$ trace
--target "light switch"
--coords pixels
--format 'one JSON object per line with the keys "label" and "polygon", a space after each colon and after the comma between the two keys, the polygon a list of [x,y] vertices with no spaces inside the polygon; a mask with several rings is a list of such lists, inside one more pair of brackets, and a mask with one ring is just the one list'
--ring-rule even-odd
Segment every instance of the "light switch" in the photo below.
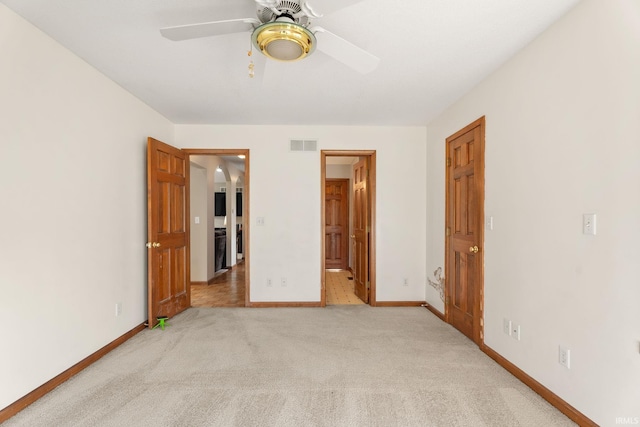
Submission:
{"label": "light switch", "polygon": [[199,224],[200,222],[200,217],[196,217],[198,216],[194,217],[194,222],[195,224]]}
{"label": "light switch", "polygon": [[583,234],[588,235],[596,235],[596,214],[583,214]]}
{"label": "light switch", "polygon": [[487,230],[493,230],[494,225],[493,224],[493,216],[489,216],[485,218],[485,225]]}
{"label": "light switch", "polygon": [[263,226],[265,225],[265,221],[264,217],[257,217],[256,224],[257,222],[257,226]]}

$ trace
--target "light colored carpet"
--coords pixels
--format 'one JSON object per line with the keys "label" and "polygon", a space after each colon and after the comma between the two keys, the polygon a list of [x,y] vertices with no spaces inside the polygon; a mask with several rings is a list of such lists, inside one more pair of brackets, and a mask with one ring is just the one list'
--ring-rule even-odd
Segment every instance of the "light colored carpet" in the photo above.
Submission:
{"label": "light colored carpet", "polygon": [[5,423],[5,427],[18,426],[426,426],[566,426],[575,424],[482,353],[472,342],[423,308],[375,308],[351,305],[322,308],[192,308],[170,320],[167,330],[145,330]]}

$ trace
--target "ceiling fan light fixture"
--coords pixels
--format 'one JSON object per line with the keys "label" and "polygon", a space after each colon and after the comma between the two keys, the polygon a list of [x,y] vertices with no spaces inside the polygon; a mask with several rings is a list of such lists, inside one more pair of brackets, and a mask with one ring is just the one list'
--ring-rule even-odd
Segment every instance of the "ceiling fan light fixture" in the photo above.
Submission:
{"label": "ceiling fan light fixture", "polygon": [[264,24],[255,29],[252,35],[252,41],[255,47],[268,57],[280,61],[296,61],[302,59],[312,53],[315,48],[316,43],[316,39],[313,33],[306,28],[293,22],[282,22],[276,21]]}

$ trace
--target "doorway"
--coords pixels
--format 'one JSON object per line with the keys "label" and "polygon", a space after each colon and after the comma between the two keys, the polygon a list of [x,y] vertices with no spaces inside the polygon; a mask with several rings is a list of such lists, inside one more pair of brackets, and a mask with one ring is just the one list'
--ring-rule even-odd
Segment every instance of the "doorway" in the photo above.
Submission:
{"label": "doorway", "polygon": [[[190,207],[191,235],[191,305],[195,307],[244,307],[248,305],[247,242],[248,229],[247,225],[248,199],[248,150],[192,150],[186,149],[191,167]],[[195,210],[197,206],[201,207],[200,211]]]}
{"label": "doorway", "polygon": [[446,279],[445,294],[445,320],[480,346],[484,340],[483,336],[484,224],[484,174],[485,118],[482,117],[446,139],[446,202],[445,275]]}
{"label": "doorway", "polygon": [[[321,207],[322,227],[321,250],[321,306],[336,303],[334,297],[336,292],[344,292],[348,294],[342,301],[346,304],[365,303],[376,306],[375,246],[375,206],[376,152],[372,150],[321,150]],[[343,192],[342,186],[336,187],[339,180],[348,180],[346,195],[346,207],[342,198],[333,197],[336,192]],[[338,218],[345,209],[348,213],[347,220]]]}

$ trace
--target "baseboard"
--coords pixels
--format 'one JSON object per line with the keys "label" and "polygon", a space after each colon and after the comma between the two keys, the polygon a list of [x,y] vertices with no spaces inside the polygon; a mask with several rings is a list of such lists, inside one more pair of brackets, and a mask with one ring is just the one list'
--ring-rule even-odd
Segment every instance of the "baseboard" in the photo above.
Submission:
{"label": "baseboard", "polygon": [[141,324],[124,334],[66,370],[29,393],[8,406],[0,410],[0,424],[12,417],[25,408],[75,375],[91,365],[102,357],[122,344],[144,329],[146,329],[144,324]]}
{"label": "baseboard", "polygon": [[247,307],[256,308],[266,308],[289,307],[321,307],[321,302],[320,301],[316,302],[251,302]]}
{"label": "baseboard", "polygon": [[422,301],[376,301],[375,303],[375,307],[406,307],[421,306],[426,302]]}
{"label": "baseboard", "polygon": [[[214,276],[209,279],[207,280],[209,281],[192,281],[191,280],[190,285],[212,285],[217,276],[214,273]],[[220,273],[223,274],[225,273]],[[226,274],[226,271],[225,272]]]}
{"label": "baseboard", "polygon": [[495,361],[501,366],[534,391],[565,415],[580,426],[590,426],[597,427],[598,425],[547,388],[491,348],[484,344],[480,346],[481,350]]}
{"label": "baseboard", "polygon": [[443,321],[446,321],[445,318],[444,314],[427,303],[426,302],[423,306],[428,310],[439,318]]}

